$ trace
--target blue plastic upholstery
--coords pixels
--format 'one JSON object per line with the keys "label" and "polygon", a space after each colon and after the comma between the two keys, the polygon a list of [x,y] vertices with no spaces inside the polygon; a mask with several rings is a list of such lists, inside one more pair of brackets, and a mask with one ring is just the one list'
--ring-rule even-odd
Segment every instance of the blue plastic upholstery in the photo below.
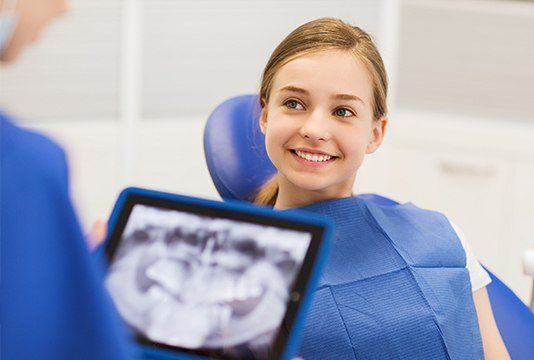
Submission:
{"label": "blue plastic upholstery", "polygon": [[[257,189],[277,171],[268,158],[264,144],[264,137],[260,130],[258,121],[260,112],[258,97],[254,95],[243,95],[229,99],[218,106],[210,116],[206,125],[204,136],[204,148],[209,171],[219,194],[225,199],[241,200],[250,201]],[[512,291],[490,272],[488,271],[493,281],[487,288],[497,324],[512,359],[534,359],[534,314]],[[360,194],[359,197],[377,204],[388,206],[398,204],[394,200],[375,194]]]}

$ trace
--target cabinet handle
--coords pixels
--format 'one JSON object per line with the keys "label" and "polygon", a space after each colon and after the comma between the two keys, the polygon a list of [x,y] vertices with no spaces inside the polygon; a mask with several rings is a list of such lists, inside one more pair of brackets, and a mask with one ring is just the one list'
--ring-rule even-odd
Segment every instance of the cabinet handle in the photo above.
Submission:
{"label": "cabinet handle", "polygon": [[482,177],[487,178],[491,177],[495,175],[495,168],[490,166],[484,166],[472,164],[455,162],[449,161],[440,161],[439,166],[440,171],[445,174],[450,175],[455,175],[475,177]]}

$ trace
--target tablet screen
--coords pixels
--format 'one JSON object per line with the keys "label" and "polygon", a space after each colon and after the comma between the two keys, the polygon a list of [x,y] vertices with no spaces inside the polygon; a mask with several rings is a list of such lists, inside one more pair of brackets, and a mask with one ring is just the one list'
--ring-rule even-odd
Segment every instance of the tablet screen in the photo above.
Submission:
{"label": "tablet screen", "polygon": [[189,350],[197,354],[211,355],[221,358],[268,358],[276,336],[283,328],[283,320],[295,291],[295,280],[300,271],[312,239],[311,232],[263,224],[135,203],[124,222],[119,241],[108,255],[110,264],[106,279],[106,285],[122,317],[143,342]]}

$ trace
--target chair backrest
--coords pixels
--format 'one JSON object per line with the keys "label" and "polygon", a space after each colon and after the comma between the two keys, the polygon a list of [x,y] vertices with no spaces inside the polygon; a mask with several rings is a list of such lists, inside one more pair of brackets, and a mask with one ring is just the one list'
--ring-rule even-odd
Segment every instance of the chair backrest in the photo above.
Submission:
{"label": "chair backrest", "polygon": [[[263,183],[276,173],[276,169],[270,161],[267,155],[264,144],[264,137],[259,128],[259,116],[261,111],[257,95],[243,95],[229,99],[218,106],[210,116],[207,122],[204,134],[204,149],[209,172],[220,195],[225,199],[250,201],[255,193]],[[487,288],[497,324],[512,359],[534,359],[534,314],[516,295],[493,274],[488,271],[493,281]],[[397,201],[375,194],[362,194],[358,196],[374,203],[385,206],[397,205]]]}

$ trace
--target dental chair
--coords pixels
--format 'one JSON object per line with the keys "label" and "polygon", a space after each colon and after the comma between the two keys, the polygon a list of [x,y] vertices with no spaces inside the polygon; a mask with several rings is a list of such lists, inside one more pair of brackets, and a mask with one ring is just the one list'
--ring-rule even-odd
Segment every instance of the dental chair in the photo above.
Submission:
{"label": "dental chair", "polygon": [[[204,133],[204,150],[209,171],[215,186],[221,197],[226,200],[234,200],[251,201],[255,193],[265,181],[277,171],[268,158],[264,144],[264,137],[259,128],[258,120],[261,110],[257,95],[243,95],[231,98],[219,105],[212,113],[207,122]],[[504,284],[493,274],[488,269],[492,282],[487,287],[490,300],[498,327],[512,359],[534,359],[534,313]],[[397,204],[394,200],[375,194],[360,194],[359,197],[380,205],[389,206]]]}

